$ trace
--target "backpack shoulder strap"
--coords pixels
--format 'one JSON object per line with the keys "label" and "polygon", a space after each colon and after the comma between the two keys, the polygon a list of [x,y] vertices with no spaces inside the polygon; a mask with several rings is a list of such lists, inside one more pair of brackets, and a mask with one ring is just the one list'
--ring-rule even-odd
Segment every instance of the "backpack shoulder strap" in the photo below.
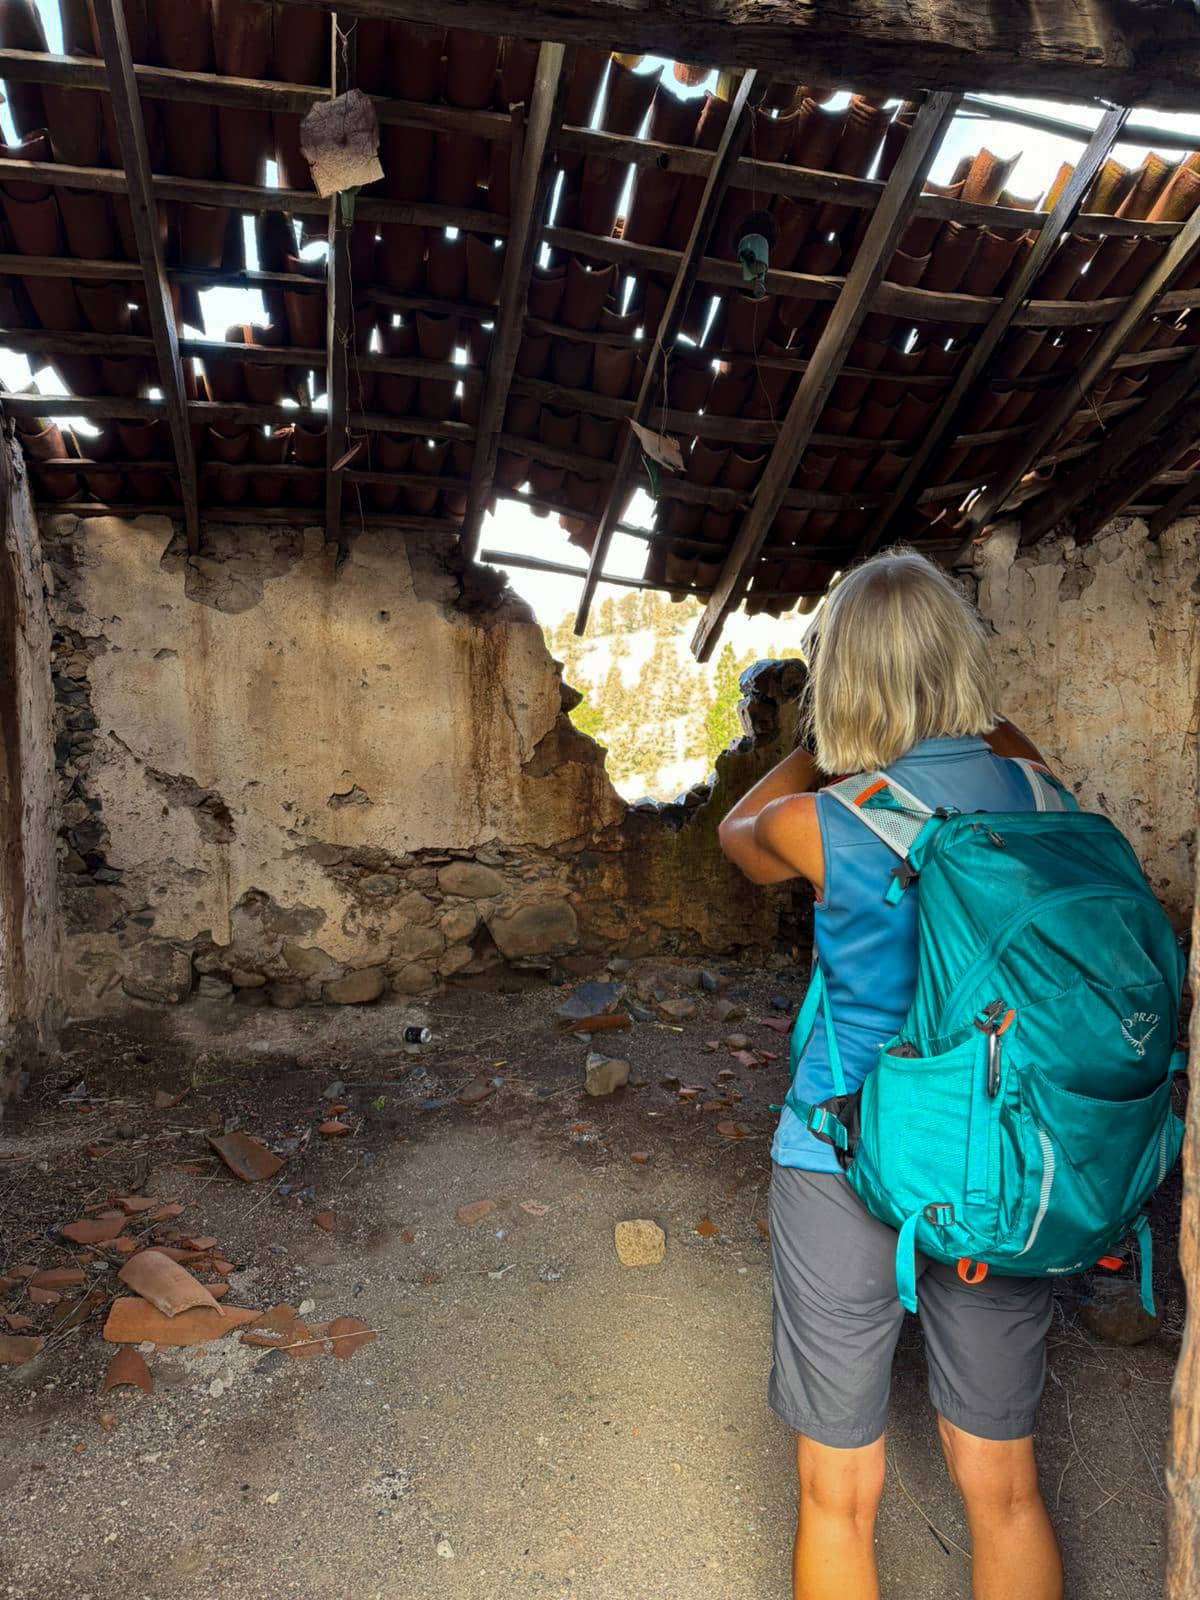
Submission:
{"label": "backpack shoulder strap", "polygon": [[1028,758],[1010,757],[1011,761],[1022,771],[1030,787],[1036,811],[1041,812],[1060,812],[1074,809],[1065,792],[1044,765]]}
{"label": "backpack shoulder strap", "polygon": [[855,816],[902,860],[906,860],[916,841],[934,814],[933,810],[883,770],[849,777],[820,790]]}

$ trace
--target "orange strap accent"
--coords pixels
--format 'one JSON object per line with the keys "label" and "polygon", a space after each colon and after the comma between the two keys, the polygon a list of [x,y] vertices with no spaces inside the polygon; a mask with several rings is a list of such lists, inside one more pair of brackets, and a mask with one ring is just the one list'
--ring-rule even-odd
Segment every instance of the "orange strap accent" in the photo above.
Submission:
{"label": "orange strap accent", "polygon": [[854,799],[853,803],[856,807],[860,807],[876,794],[888,787],[887,780],[881,778],[869,786]]}
{"label": "orange strap accent", "polygon": [[987,1264],[971,1260],[967,1258],[960,1258],[957,1264],[957,1273],[962,1282],[971,1286],[975,1286],[983,1282],[988,1275],[989,1270]]}
{"label": "orange strap accent", "polygon": [[999,1027],[996,1031],[998,1037],[1006,1031],[1015,1018],[1016,1013],[1014,1009],[1010,1009],[1006,1013]]}
{"label": "orange strap accent", "polygon": [[1096,1263],[1097,1266],[1113,1272],[1122,1270],[1124,1266],[1124,1262],[1122,1258],[1113,1256],[1105,1256],[1098,1259]]}

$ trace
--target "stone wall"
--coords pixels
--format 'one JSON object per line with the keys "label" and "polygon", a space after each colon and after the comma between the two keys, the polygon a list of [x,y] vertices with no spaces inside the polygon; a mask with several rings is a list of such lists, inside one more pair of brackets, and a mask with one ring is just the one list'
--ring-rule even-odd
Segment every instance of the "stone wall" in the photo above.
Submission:
{"label": "stone wall", "polygon": [[725,798],[779,757],[794,732],[792,694],[765,680],[757,700],[761,738],[724,759],[719,796],[696,792],[681,806],[628,811],[604,775],[602,751],[574,729],[564,711],[573,701],[528,611],[489,568],[461,571],[443,544],[380,528],[358,534],[340,570],[317,530],[209,527],[203,557],[190,561],[167,520],[48,517],[43,532],[53,571],[66,1005],[77,1015],[136,1002],[176,1002],[197,991],[283,1005],[417,993],[510,964],[584,963],[596,954],[763,947],[775,938],[783,896],[751,892],[720,855],[715,832]]}
{"label": "stone wall", "polygon": [[37,524],[32,510],[22,455],[7,437],[0,436],[0,1105],[48,1038],[52,1027],[55,995],[55,792],[51,726],[50,643]]}
{"label": "stone wall", "polygon": [[1200,644],[1197,626],[1197,565],[1200,519],[1181,518],[1152,543],[1142,519],[1117,519],[1093,543],[1077,549],[1071,540],[1049,540],[1018,554],[1015,532],[1000,528],[976,555],[980,610],[993,631],[1004,712],[1034,740],[1087,808],[1107,812],[1128,836],[1164,906],[1181,929],[1188,923],[1192,907],[1197,793],[1196,748]]}

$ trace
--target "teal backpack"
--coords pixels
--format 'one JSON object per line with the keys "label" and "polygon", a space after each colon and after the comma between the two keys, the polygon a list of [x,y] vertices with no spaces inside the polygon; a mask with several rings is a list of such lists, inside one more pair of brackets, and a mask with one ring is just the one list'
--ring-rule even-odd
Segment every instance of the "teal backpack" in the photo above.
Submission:
{"label": "teal backpack", "polygon": [[1038,809],[1021,813],[973,813],[929,808],[884,772],[850,778],[821,791],[856,814],[900,859],[883,893],[893,903],[919,878],[917,983],[908,1017],[856,1094],[848,1096],[819,962],[792,1036],[792,1071],[821,1013],[836,1095],[814,1107],[789,1092],[788,1104],[818,1137],[833,1145],[853,1187],[874,1215],[898,1231],[896,1286],[906,1309],[916,1310],[916,1252],[955,1265],[967,1284],[993,1273],[1034,1277],[1075,1273],[1110,1255],[1132,1230],[1139,1240],[1141,1301],[1153,1315],[1150,1233],[1142,1209],[1178,1156],[1184,1126],[1172,1109],[1172,1081],[1186,1059],[1175,1047],[1183,979],[1183,952],[1128,843],[1107,817],[1081,812],[1042,766],[1022,761]]}

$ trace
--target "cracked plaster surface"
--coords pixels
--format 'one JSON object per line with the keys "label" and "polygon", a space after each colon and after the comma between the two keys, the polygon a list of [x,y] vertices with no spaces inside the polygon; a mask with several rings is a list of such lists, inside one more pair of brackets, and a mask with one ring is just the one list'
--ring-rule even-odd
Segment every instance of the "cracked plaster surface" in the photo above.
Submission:
{"label": "cracked plaster surface", "polygon": [[1018,555],[1015,529],[1000,529],[982,546],[978,560],[980,611],[993,631],[992,651],[1001,682],[1001,709],[1028,733],[1086,807],[1109,814],[1128,836],[1164,906],[1180,926],[1190,917],[1197,794],[1195,743],[1200,682],[1200,640],[1195,583],[1200,542],[1200,518],[1181,518],[1152,543],[1141,518],[1115,520],[1093,543],[1077,549],[1071,540],[1048,540]]}
{"label": "cracked plaster surface", "polygon": [[[91,666],[90,689],[102,752],[90,778],[111,836],[110,862],[155,910],[157,936],[185,941],[204,931],[227,944],[233,908],[251,890],[311,913],[321,928],[316,941],[336,959],[353,959],[357,948],[347,892],[300,847],[314,841],[337,848],[374,844],[398,856],[424,848],[473,849],[492,839],[547,849],[618,820],[624,809],[598,766],[571,761],[548,780],[520,772],[560,715],[559,683],[536,623],[505,618],[485,626],[452,606],[457,587],[431,552],[380,529],[361,534],[339,572],[317,529],[256,565],[238,552],[235,604],[229,605],[230,575],[219,560],[185,577],[165,519],[89,519],[69,599],[71,628],[108,644]],[[173,804],[159,774],[180,774],[229,812],[232,837],[206,837],[188,804]],[[358,789],[370,805],[329,804]],[[172,861],[189,863],[187,873],[163,870]]]}

